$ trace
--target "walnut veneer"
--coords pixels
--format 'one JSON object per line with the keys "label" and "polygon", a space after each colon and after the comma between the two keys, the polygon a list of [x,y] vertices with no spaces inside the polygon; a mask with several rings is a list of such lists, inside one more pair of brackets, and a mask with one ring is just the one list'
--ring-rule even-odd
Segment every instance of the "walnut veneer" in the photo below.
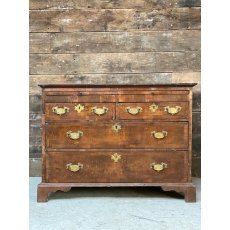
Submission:
{"label": "walnut veneer", "polygon": [[42,85],[42,101],[43,105],[42,126],[43,137],[42,146],[42,182],[38,186],[37,202],[46,202],[48,198],[48,193],[58,191],[68,191],[73,187],[150,186],[159,186],[166,191],[173,190],[183,193],[187,202],[194,202],[196,198],[196,191],[191,179],[192,145],[192,88],[195,84],[186,84],[145,85]]}

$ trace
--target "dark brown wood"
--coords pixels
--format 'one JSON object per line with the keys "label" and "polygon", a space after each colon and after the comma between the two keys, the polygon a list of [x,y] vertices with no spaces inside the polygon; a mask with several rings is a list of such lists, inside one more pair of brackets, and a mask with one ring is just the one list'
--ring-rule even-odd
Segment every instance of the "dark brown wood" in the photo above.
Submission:
{"label": "dark brown wood", "polygon": [[77,103],[94,102],[99,102],[103,103],[108,102],[148,102],[152,103],[157,102],[173,102],[177,101],[181,102],[184,101],[188,101],[189,99],[188,91],[181,91],[183,90],[177,91],[144,91],[144,89],[140,91],[112,91],[112,89],[107,91],[103,91],[103,96],[101,91],[97,92],[96,89],[93,93],[91,92],[83,92],[88,90],[83,88],[80,92],[76,92],[75,90],[66,92],[62,91],[62,93],[56,91],[52,91],[48,92],[44,95],[46,102],[55,103],[60,103],[60,102],[64,103],[73,102]]}
{"label": "dark brown wood", "polygon": [[[96,122],[81,122],[55,123],[51,122],[46,124],[46,147],[48,150],[55,149],[69,149],[82,148],[86,149],[95,148],[103,149],[118,148],[130,148],[143,149],[147,148],[160,149],[188,149],[188,122],[146,122],[129,122],[123,121],[105,122],[101,122]],[[83,132],[83,136],[76,140],[70,139],[67,135],[68,131],[76,132],[80,131]],[[156,139],[151,132],[158,132],[167,131],[167,136],[162,139]],[[118,123],[121,125],[121,130],[117,133],[112,130],[113,125]]]}
{"label": "dark brown wood", "polygon": [[[181,101],[175,102],[157,102],[159,101],[154,102],[154,100],[150,103],[118,103],[116,108],[117,114],[117,119],[126,120],[137,120],[141,119],[148,120],[174,120],[187,119],[188,117],[188,102],[179,102]],[[173,107],[179,106],[182,108],[181,109],[178,113],[173,115],[164,110],[166,106]],[[142,110],[139,114],[135,115],[133,115],[127,112],[127,107],[135,108],[138,107],[142,108]],[[156,105],[157,106],[158,106],[155,112],[150,109],[152,105],[154,109]]]}
{"label": "dark brown wood", "polygon": [[70,191],[71,187],[67,186],[68,187],[64,186],[63,187],[59,186],[58,187],[48,186],[42,183],[38,185],[37,194],[37,202],[47,202],[48,200],[48,196],[50,192],[54,192],[59,191],[67,192]]}
{"label": "dark brown wood", "polygon": [[[63,103],[46,103],[45,105],[45,109],[46,119],[49,120],[55,120],[59,121],[70,120],[89,120],[93,121],[108,120],[114,120],[116,115],[115,110],[115,104],[110,103],[106,103],[102,105],[101,103],[66,103],[63,105]],[[58,115],[53,112],[51,108],[56,107],[63,108],[63,106],[68,107],[69,111],[62,115]],[[100,108],[106,107],[108,110],[105,114],[101,115],[96,115],[91,109],[95,107]],[[78,105],[85,107],[82,111],[79,112],[74,108]]]}
{"label": "dark brown wood", "polygon": [[189,184],[181,186],[175,185],[165,185],[160,187],[165,191],[175,191],[179,193],[183,193],[185,198],[185,201],[188,202],[196,202],[196,189],[194,185],[192,184]]}
{"label": "dark brown wood", "polygon": [[96,88],[102,91],[106,91],[111,88],[115,88],[118,91],[123,89],[130,90],[143,90],[143,88],[147,89],[148,90],[157,90],[155,89],[161,90],[163,90],[159,88],[168,88],[165,90],[171,90],[169,89],[176,90],[181,90],[174,87],[193,87],[198,84],[194,82],[192,83],[177,83],[157,84],[141,84],[137,85],[132,84],[126,85],[128,84],[116,84],[110,85],[104,84],[92,84],[94,85],[86,84],[40,84],[38,85],[42,88],[49,88],[49,91],[51,90],[50,88],[60,88],[58,89],[67,88],[75,88],[80,90],[84,89],[85,90],[89,89],[91,90],[95,88]]}
{"label": "dark brown wood", "polygon": [[[115,151],[122,157],[116,164],[110,157],[115,153],[111,151],[91,151],[89,152],[47,152],[47,160],[48,170],[46,176],[46,181],[50,183],[66,182],[67,183],[71,182],[86,183],[103,183],[110,182],[116,183],[121,182],[125,183],[131,182],[135,183],[140,182],[151,183],[156,182],[167,183],[178,182],[186,182],[187,180],[186,166],[187,158],[187,153],[178,151],[177,152],[163,151],[159,152],[155,151]],[[81,163],[84,167],[77,172],[70,172],[65,166],[70,163],[74,164]],[[153,170],[149,165],[153,163],[160,164],[162,162],[167,164],[167,168],[159,172]]]}
{"label": "dark brown wood", "polygon": [[196,190],[195,186],[191,183],[166,183],[154,183],[112,183],[106,182],[108,183],[40,183],[38,186],[38,197],[37,201],[40,202],[47,202],[48,200],[48,194],[51,192],[55,192],[59,190],[64,192],[68,192],[72,187],[141,187],[160,187],[165,191],[175,191],[179,193],[183,193],[185,198],[186,203],[187,202],[196,202]]}
{"label": "dark brown wood", "polygon": [[[195,202],[195,187],[191,184],[192,140],[192,94],[191,90],[195,83],[177,84],[135,85],[41,85],[43,91],[42,98],[43,102],[42,131],[43,138],[42,147],[42,161],[43,165],[42,182],[38,187],[38,202],[46,202],[48,193],[59,190],[66,191],[73,187],[85,186],[89,187],[100,186],[161,186],[163,190],[173,190],[183,193],[187,202]],[[183,109],[174,115],[168,114],[163,108],[167,106],[173,107],[179,106]],[[54,106],[63,107],[68,107],[69,111],[62,115],[58,115],[53,112]],[[104,114],[99,116],[90,109],[95,106],[99,108],[107,107],[108,111]],[[133,107],[141,106],[142,111],[135,115],[128,114],[127,107]],[[72,139],[67,135],[68,131],[76,132],[81,131],[81,136],[76,139]],[[69,169],[69,164],[76,165],[80,164],[80,168],[74,172]],[[154,137],[154,131],[164,133],[164,137],[160,139]],[[153,112],[148,109],[155,102],[158,106],[158,111]],[[74,107],[79,104],[85,106],[84,110],[78,113]],[[116,153],[120,158],[116,163],[111,157]],[[116,132],[113,128],[114,124],[121,129]],[[153,163],[158,165],[154,169]]]}

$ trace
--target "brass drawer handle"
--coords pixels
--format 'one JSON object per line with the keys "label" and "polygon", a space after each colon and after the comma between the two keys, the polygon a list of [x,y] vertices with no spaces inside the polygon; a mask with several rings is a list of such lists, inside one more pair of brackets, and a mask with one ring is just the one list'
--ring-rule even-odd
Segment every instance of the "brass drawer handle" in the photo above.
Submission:
{"label": "brass drawer handle", "polygon": [[76,140],[83,136],[83,132],[82,131],[72,132],[71,130],[67,132],[67,137],[68,137],[73,140]]}
{"label": "brass drawer handle", "polygon": [[93,107],[92,106],[91,111],[97,115],[100,115],[98,116],[103,115],[108,112],[109,109],[106,107],[99,108],[95,107]]}
{"label": "brass drawer handle", "polygon": [[156,164],[155,162],[150,164],[150,168],[151,168],[156,171],[159,172],[167,168],[167,164],[163,162],[159,163],[161,164]]}
{"label": "brass drawer handle", "polygon": [[157,106],[154,102],[153,104],[149,106],[150,111],[155,112],[156,112],[157,108],[158,110],[158,104]]}
{"label": "brass drawer handle", "polygon": [[168,133],[167,131],[162,131],[160,132],[154,131],[152,133],[151,131],[151,135],[155,138],[158,139],[162,139],[166,137]]}
{"label": "brass drawer handle", "polygon": [[112,130],[117,133],[122,129],[120,124],[118,123],[117,123],[112,126]]}
{"label": "brass drawer handle", "polygon": [[78,105],[74,107],[74,111],[75,110],[79,113],[84,110],[84,106],[80,104],[78,104]]}
{"label": "brass drawer handle", "polygon": [[178,106],[172,107],[166,106],[165,108],[164,106],[164,111],[170,113],[168,114],[174,115],[180,112],[182,108],[183,107]]}
{"label": "brass drawer handle", "polygon": [[115,154],[111,155],[111,160],[115,162],[116,164],[120,159],[121,161],[121,155],[117,154],[119,153],[113,153]]}
{"label": "brass drawer handle", "polygon": [[53,113],[57,114],[58,115],[62,115],[66,113],[67,112],[69,112],[69,108],[67,107],[63,107],[63,108],[56,106],[52,108]]}
{"label": "brass drawer handle", "polygon": [[67,169],[72,172],[76,172],[83,168],[83,164],[79,163],[75,164],[70,163],[66,165],[66,169]]}
{"label": "brass drawer handle", "polygon": [[130,114],[132,115],[136,115],[140,113],[141,111],[142,113],[142,108],[140,107],[131,107],[133,108],[129,107],[126,107],[126,111]]}

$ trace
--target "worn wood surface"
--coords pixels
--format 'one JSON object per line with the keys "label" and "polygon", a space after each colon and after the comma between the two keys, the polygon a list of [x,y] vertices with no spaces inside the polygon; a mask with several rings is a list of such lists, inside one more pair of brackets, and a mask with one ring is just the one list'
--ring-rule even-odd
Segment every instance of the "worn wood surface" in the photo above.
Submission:
{"label": "worn wood surface", "polygon": [[42,184],[39,184],[37,190],[37,202],[47,202],[48,200],[48,196],[50,192],[54,192],[59,191],[67,192],[70,191],[71,187],[63,186],[64,187],[59,186],[55,188],[54,187],[42,186],[40,185]]}
{"label": "worn wood surface", "polygon": [[191,183],[159,183],[155,182],[151,183],[125,183],[121,182],[117,183],[110,183],[108,182],[104,183],[100,182],[96,183],[78,183],[75,182],[71,183],[40,183],[38,186],[37,202],[47,202],[49,193],[54,192],[60,190],[64,192],[68,192],[72,187],[89,187],[87,188],[96,187],[148,187],[161,187],[163,191],[175,191],[181,194],[181,192],[184,196],[186,202],[196,202],[196,187]]}
{"label": "worn wood surface", "polygon": [[116,9],[102,10],[104,9],[96,10],[43,10],[45,11],[37,10],[30,11],[29,28],[31,32],[66,32],[89,31],[121,31],[144,30],[148,31],[153,30],[164,30],[187,29],[200,29],[200,8],[177,8],[156,10],[158,9],[140,11],[135,9]]}
{"label": "worn wood surface", "polygon": [[[131,74],[124,73],[126,74],[115,74],[111,73],[107,74],[97,74],[99,73],[92,74],[88,74],[62,75],[30,75],[29,82],[29,91],[30,95],[35,95],[33,96],[41,95],[41,88],[37,85],[40,84],[62,83],[66,84],[70,83],[75,84],[106,84],[108,85],[120,83],[121,84],[148,84],[159,83],[157,84],[164,83],[170,83],[174,82],[176,83],[191,82],[195,82],[199,83],[193,88],[194,93],[200,94],[201,86],[200,81],[201,83],[201,76],[200,72],[174,72],[172,73],[155,73],[137,74],[129,73]],[[195,111],[200,111],[200,108],[196,108]]]}
{"label": "worn wood surface", "polygon": [[[55,187],[54,192],[59,188],[64,189],[61,183],[154,183],[161,183],[164,190],[174,190],[178,192],[184,192],[186,201],[195,201],[195,187],[188,186],[191,182],[192,142],[192,93],[191,89],[194,84],[150,85],[123,85],[119,86],[95,85],[91,87],[88,85],[41,85],[43,90],[42,99],[43,104],[42,127],[42,133],[43,137],[42,146],[42,182],[47,185],[42,188],[42,184],[38,186],[38,201],[46,202],[48,193],[52,191],[52,187],[48,187],[49,183],[60,183],[60,185]],[[181,121],[179,118],[170,122],[171,117],[164,121],[159,121],[155,120],[151,121],[142,116],[140,120],[134,121],[128,117],[122,121],[120,114],[124,109],[122,104],[120,111],[117,107],[120,107],[119,98],[125,98],[128,92],[133,95],[135,100],[136,94],[164,96],[171,95],[188,95],[186,102],[176,101],[182,106],[187,105],[186,121]],[[98,94],[105,95],[109,92],[117,101],[112,103],[98,102],[98,107],[108,106],[112,116],[106,117],[106,112],[104,119],[94,119],[95,114],[89,114],[87,108],[85,114],[73,121],[73,104],[68,103],[64,103],[71,111],[56,118],[52,111],[52,106],[63,106],[63,102],[50,104],[49,97],[65,97],[79,95],[83,97]],[[151,164],[162,164],[166,164],[166,168],[157,171],[152,168]],[[76,139],[71,139],[67,132],[81,132],[81,136]],[[80,164],[81,166],[78,170],[74,172],[67,167],[70,164]],[[159,139],[154,136],[155,132],[167,133],[164,137]],[[114,153],[119,154],[120,158],[116,163],[111,156]],[[112,128],[116,124],[120,126],[120,130],[116,133]],[[126,105],[133,106],[134,104],[124,102]],[[145,103],[139,103],[140,106],[144,108]],[[178,186],[178,183],[185,183],[184,186]],[[65,187],[68,191],[71,186]],[[86,106],[90,105],[90,100]]]}
{"label": "worn wood surface", "polygon": [[32,53],[50,53],[50,34],[48,33],[30,33],[29,36],[29,43],[30,41],[29,48],[30,48],[29,52]]}
{"label": "worn wood surface", "polygon": [[[176,152],[132,151],[116,151],[121,156],[121,160],[116,163],[110,159],[114,152],[110,151],[95,151],[81,153],[77,152],[51,152],[47,153],[47,164],[49,167],[46,176],[46,183],[53,183],[62,182],[66,183],[71,182],[86,183],[111,182],[115,183],[122,182],[136,183],[140,182],[149,183],[156,182],[167,183],[174,182],[178,183],[183,182],[187,182],[186,164],[187,160],[187,153],[178,151]],[[154,171],[149,165],[154,162],[158,164],[162,162],[166,163],[168,167],[160,172]],[[76,172],[72,172],[66,169],[66,165],[70,163],[75,164],[79,163],[83,164],[83,168]]]}
{"label": "worn wood surface", "polygon": [[[104,103],[109,102],[149,102],[151,103],[156,102],[165,102],[180,101],[184,101],[188,100],[188,95],[184,94],[184,95],[177,94],[173,94],[173,91],[169,91],[173,95],[167,94],[163,95],[139,94],[141,93],[134,95],[130,95],[130,93],[126,95],[99,95],[100,92],[98,92],[93,95],[84,95],[80,96],[74,95],[68,95],[64,96],[60,95],[55,95],[56,92],[52,92],[55,94],[51,95],[46,95],[45,98],[47,102],[54,103],[60,103],[60,102],[64,103],[68,103],[70,102],[75,103],[96,102],[100,102]],[[69,94],[73,94],[75,93],[71,93]]]}
{"label": "worn wood surface", "polygon": [[[137,122],[129,122],[119,121],[122,129],[117,133],[112,130],[112,126],[117,122],[88,122],[84,123],[83,122],[51,123],[46,124],[46,149],[66,149],[85,148],[89,149],[96,148],[106,149],[115,148],[140,148],[144,149],[148,148],[159,149],[188,149],[188,122],[183,122],[178,123],[172,122],[151,122],[147,123]],[[76,132],[80,131],[83,132],[83,136],[76,140],[70,139],[67,135],[68,131]],[[155,131],[158,132],[167,131],[167,137],[160,139],[155,139],[151,133]]]}
{"label": "worn wood surface", "polygon": [[[87,102],[89,103],[80,103],[81,106],[84,106],[84,111],[83,109],[80,113],[75,110],[75,106],[79,105],[79,103],[46,103],[45,108],[46,119],[49,120],[63,121],[64,120],[89,120],[94,121],[107,120],[111,120],[115,119],[116,114],[115,111],[115,104],[111,103],[103,103],[105,104],[99,103],[91,103]],[[60,108],[66,107],[70,110],[69,111],[62,115],[58,115],[53,112],[51,108],[56,107],[56,106]],[[100,116],[95,114],[92,110],[93,107],[101,108],[105,107],[109,110],[104,114]]]}
{"label": "worn wood surface", "polygon": [[[116,107],[117,119],[132,120],[144,119],[145,120],[170,120],[187,119],[188,117],[188,102],[154,102],[154,100],[150,103],[118,103]],[[182,109],[177,114],[173,115],[169,114],[165,109],[166,106],[173,107],[180,106]],[[142,111],[136,115],[133,115],[127,112],[127,107],[134,108],[139,107],[143,110]],[[157,107],[158,108],[154,112],[150,110],[150,108],[154,103],[154,109],[156,105]]]}
{"label": "worn wood surface", "polygon": [[107,1],[99,0],[61,0],[63,1],[57,0],[30,0],[30,4],[29,8],[32,10],[36,10],[38,9],[42,10],[53,9],[75,9],[96,8],[107,9],[120,8],[129,9],[135,8],[140,9],[147,8],[158,8],[156,9],[175,7],[197,7],[201,6],[201,1],[199,0],[170,0],[166,1],[162,0],[131,0],[133,1],[125,0],[127,1],[121,0],[111,0]]}
{"label": "worn wood surface", "polygon": [[[52,33],[50,36],[50,52],[54,53],[113,53],[140,52],[163,51],[183,51],[200,50],[200,30],[176,30],[174,31],[163,31],[137,32],[95,32],[89,33],[85,32],[71,33]],[[36,34],[37,37],[41,36],[41,41],[44,35],[40,33]],[[43,42],[47,43],[47,39]]]}
{"label": "worn wood surface", "polygon": [[[84,103],[80,98],[78,103],[46,103],[45,108],[46,119],[49,120],[63,121],[64,120],[76,120],[74,121],[83,120],[115,120],[115,119],[122,120],[143,120],[141,119],[148,120],[176,120],[180,119],[184,120],[188,119],[188,102],[156,102],[155,104],[153,100],[151,103],[119,103],[115,104],[109,103],[105,100],[101,100],[101,98],[97,99],[103,103]],[[94,107],[101,108],[105,107],[109,110],[103,115],[99,116],[90,110]],[[178,113],[173,115],[165,111],[165,107],[169,107],[175,107],[180,105],[181,109]],[[135,116],[127,112],[127,107],[133,108],[139,107],[143,110]],[[62,108],[65,107],[69,109],[65,114],[59,115],[53,112],[54,107]],[[74,109],[78,105],[84,106],[83,110],[79,112]],[[153,104],[158,107],[155,112],[151,111],[150,108]],[[115,102],[116,97],[113,98],[114,102]],[[83,95],[84,101],[86,101],[84,96]],[[133,100],[135,102],[135,96]]]}
{"label": "worn wood surface", "polygon": [[167,191],[175,191],[179,193],[183,193],[184,195],[184,197],[186,202],[196,202],[196,188],[193,184],[189,184],[185,186],[171,185],[165,185],[161,186],[162,190]]}
{"label": "worn wood surface", "polygon": [[[31,113],[30,116],[30,131],[29,140],[30,138],[29,152],[31,160],[30,161],[30,170],[31,176],[41,176],[41,171],[40,160],[37,158],[41,157],[41,114],[39,113]],[[193,112],[193,132],[192,139],[193,137],[192,148],[193,152],[192,150],[194,160],[193,169],[193,174],[197,177],[201,176],[200,175],[200,165],[201,151],[200,153],[201,145],[201,113],[199,112]]]}
{"label": "worn wood surface", "polygon": [[[30,109],[30,157],[38,159],[41,155],[41,90],[36,84],[60,83],[87,84],[141,84],[187,82],[199,82],[194,88],[193,101],[194,129],[193,136],[193,160],[193,175],[200,175],[200,132],[198,128],[201,108],[200,84],[201,80],[200,69],[200,0],[136,0],[130,1],[112,0],[108,1],[100,0],[30,0],[30,55]],[[68,54],[80,55],[79,59],[75,62],[70,58],[61,58]],[[127,95],[124,99],[132,101]],[[89,54],[82,59],[82,54]],[[102,59],[97,57],[104,53]],[[30,163],[36,165],[35,160]],[[159,51],[161,56],[156,56]],[[140,102],[144,101],[140,97]],[[75,63],[79,61],[79,65]]]}
{"label": "worn wood surface", "polygon": [[90,54],[30,54],[30,74],[67,74],[90,73],[148,73],[155,72],[192,71],[200,71],[200,52],[193,51],[189,52],[158,52],[136,53],[112,53]]}

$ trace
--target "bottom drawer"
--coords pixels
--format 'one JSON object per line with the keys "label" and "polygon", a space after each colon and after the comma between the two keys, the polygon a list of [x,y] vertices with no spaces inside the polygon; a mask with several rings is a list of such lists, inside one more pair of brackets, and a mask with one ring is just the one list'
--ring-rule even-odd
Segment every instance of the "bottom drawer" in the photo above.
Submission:
{"label": "bottom drawer", "polygon": [[58,182],[93,183],[119,182],[140,183],[159,183],[163,182],[167,183],[174,182],[186,182],[188,173],[188,152],[184,151],[161,151],[131,150],[123,151],[87,151],[65,152],[48,152],[46,156],[46,182],[54,183]]}

